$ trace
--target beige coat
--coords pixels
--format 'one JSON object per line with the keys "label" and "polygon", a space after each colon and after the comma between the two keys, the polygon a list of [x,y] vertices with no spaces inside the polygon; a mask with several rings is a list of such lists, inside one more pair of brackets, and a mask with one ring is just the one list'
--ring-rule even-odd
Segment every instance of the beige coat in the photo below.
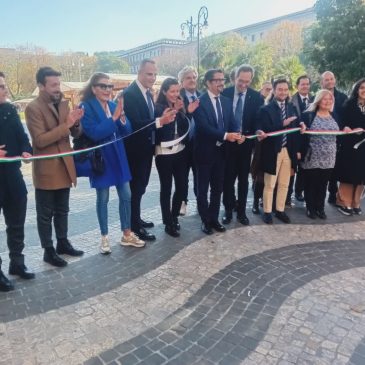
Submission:
{"label": "beige coat", "polygon": [[[67,117],[69,113],[69,108],[68,101],[63,100],[59,103],[58,112],[49,96],[46,92],[40,92],[38,97],[28,105],[25,111],[25,115],[27,126],[31,136],[34,155],[51,154],[72,151],[70,143],[70,136],[71,132],[66,123]],[[56,190],[70,187],[76,184],[76,173],[73,158],[72,156],[40,160],[33,161],[33,181],[35,188],[47,190]],[[76,129],[72,134],[79,134]]]}

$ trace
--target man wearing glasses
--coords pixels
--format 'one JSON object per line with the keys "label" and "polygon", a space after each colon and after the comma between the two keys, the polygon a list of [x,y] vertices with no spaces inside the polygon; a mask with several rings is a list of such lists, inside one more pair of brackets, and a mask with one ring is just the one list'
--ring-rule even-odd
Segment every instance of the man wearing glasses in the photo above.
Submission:
{"label": "man wearing glasses", "polygon": [[[197,172],[198,190],[197,198],[198,210],[202,220],[202,231],[209,235],[213,233],[213,229],[219,232],[223,232],[227,229],[218,222],[221,196],[223,188],[225,157],[225,145],[226,141],[243,143],[244,139],[239,132],[239,128],[236,124],[233,113],[231,101],[227,98],[220,95],[224,87],[225,80],[223,71],[219,69],[213,69],[207,71],[204,77],[204,82],[207,88],[207,92],[200,97],[199,107],[194,113],[196,138],[195,142],[194,151]],[[207,195],[209,187],[211,192],[209,204]]]}
{"label": "man wearing glasses", "polygon": [[[66,254],[72,256],[83,256],[83,251],[75,250],[68,239],[68,219],[70,187],[76,184],[76,173],[72,155],[58,158],[39,160],[33,162],[33,181],[35,188],[35,193],[38,231],[42,247],[44,251],[44,261],[54,266],[60,267],[67,266],[67,261],[57,255]],[[52,154],[72,151],[69,138],[70,134],[75,135],[79,134],[79,121],[83,115],[83,109],[69,110],[68,101],[63,99],[60,87],[60,73],[49,67],[42,67],[37,72],[36,79],[39,89],[39,96],[29,104],[25,111],[27,126],[32,138],[33,151],[35,155]],[[53,245],[52,236],[52,221],[53,219],[57,242],[56,251]]]}

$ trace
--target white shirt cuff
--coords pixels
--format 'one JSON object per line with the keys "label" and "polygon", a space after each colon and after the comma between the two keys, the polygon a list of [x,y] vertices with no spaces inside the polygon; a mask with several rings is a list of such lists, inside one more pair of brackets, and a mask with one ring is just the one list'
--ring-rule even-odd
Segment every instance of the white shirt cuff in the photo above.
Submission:
{"label": "white shirt cuff", "polygon": [[155,122],[156,124],[156,128],[162,128],[163,126],[162,124],[161,126],[160,119],[161,118],[156,118]]}
{"label": "white shirt cuff", "polygon": [[227,132],[226,134],[225,132],[224,137],[223,139],[226,140],[227,136]]}

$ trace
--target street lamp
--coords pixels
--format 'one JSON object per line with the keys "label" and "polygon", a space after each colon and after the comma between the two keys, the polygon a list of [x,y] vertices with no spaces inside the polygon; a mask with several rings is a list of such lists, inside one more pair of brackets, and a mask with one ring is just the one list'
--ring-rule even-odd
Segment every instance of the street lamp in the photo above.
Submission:
{"label": "street lamp", "polygon": [[197,18],[197,21],[194,25],[192,16],[187,20],[181,24],[182,37],[185,38],[185,30],[187,30],[187,41],[193,42],[196,32],[197,46],[197,70],[199,74],[200,58],[200,39],[203,28],[207,28],[208,24],[208,10],[206,6],[202,6],[199,10]]}

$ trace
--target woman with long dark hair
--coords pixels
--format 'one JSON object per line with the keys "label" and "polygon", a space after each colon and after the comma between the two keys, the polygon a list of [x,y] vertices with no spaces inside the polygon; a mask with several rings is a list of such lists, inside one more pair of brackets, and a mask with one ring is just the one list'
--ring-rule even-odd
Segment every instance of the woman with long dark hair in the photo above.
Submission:
{"label": "woman with long dark hair", "polygon": [[125,134],[124,129],[126,124],[125,117],[123,110],[123,98],[120,97],[117,104],[111,101],[111,95],[113,88],[109,76],[103,73],[94,73],[81,93],[81,105],[84,109],[84,116],[81,121],[82,128],[85,135],[96,143],[101,144],[107,142],[116,141],[101,148],[101,152],[104,166],[104,171],[100,174],[93,174],[90,178],[91,187],[95,188],[97,197],[96,206],[97,213],[101,234],[101,241],[100,252],[108,255],[111,251],[108,236],[108,212],[109,188],[115,185],[119,199],[119,212],[121,229],[123,233],[120,244],[124,246],[144,247],[145,243],[136,236],[131,230],[131,194],[129,184],[131,176],[125,151],[123,141],[119,139]]}
{"label": "woman with long dark hair", "polygon": [[[156,103],[155,116],[160,117],[166,109],[175,109],[177,112],[175,119],[172,123],[165,125],[161,128],[157,129],[156,138],[155,160],[160,180],[160,200],[163,222],[165,225],[165,232],[173,237],[178,237],[180,227],[178,220],[181,204],[184,198],[188,182],[186,174],[187,157],[185,147],[185,139],[179,140],[185,135],[189,128],[189,121],[186,117],[183,102],[180,96],[180,87],[177,79],[172,78],[168,78],[163,81]],[[171,198],[172,182],[174,178],[175,190],[171,203]],[[189,111],[191,113],[198,107],[193,105]],[[171,141],[177,141],[175,144]]]}
{"label": "woman with long dark hair", "polygon": [[[340,143],[336,166],[336,174],[340,183],[337,195],[337,201],[338,209],[343,215],[362,214],[360,203],[361,196],[364,190],[365,176],[365,137],[363,133],[360,134],[353,134],[346,136],[340,137]],[[365,77],[355,83],[350,97],[344,105],[342,123],[351,129],[361,128],[365,128]]]}

